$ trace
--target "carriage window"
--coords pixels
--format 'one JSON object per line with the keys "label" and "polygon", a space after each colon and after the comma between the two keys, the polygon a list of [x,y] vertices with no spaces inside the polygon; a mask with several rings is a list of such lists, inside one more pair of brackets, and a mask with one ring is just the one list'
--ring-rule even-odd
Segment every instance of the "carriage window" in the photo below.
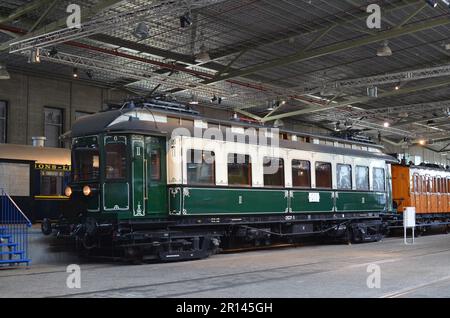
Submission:
{"label": "carriage window", "polygon": [[332,188],[332,172],[331,163],[320,162],[316,162],[315,166],[316,174],[316,187],[319,188]]}
{"label": "carriage window", "polygon": [[351,165],[339,164],[337,164],[337,188],[340,189],[347,190],[351,190],[352,188],[352,170]]}
{"label": "carriage window", "polygon": [[44,196],[62,196],[64,193],[64,189],[66,184],[65,177],[65,173],[60,171],[46,171],[42,170],[44,171],[40,171],[40,188],[39,195]]}
{"label": "carriage window", "polygon": [[385,172],[383,168],[374,168],[373,171],[373,190],[376,191],[385,191]]}
{"label": "carriage window", "polygon": [[356,166],[356,189],[359,190],[369,190],[369,168],[365,166]]}
{"label": "carriage window", "polygon": [[187,150],[187,180],[188,184],[213,185],[215,184],[215,156],[214,152],[209,151],[195,150]]}
{"label": "carriage window", "polygon": [[44,107],[44,131],[46,139],[45,144],[48,147],[59,147],[62,145],[59,138],[63,131],[63,110],[56,108]]}
{"label": "carriage window", "polygon": [[96,146],[92,148],[75,148],[73,153],[73,181],[77,182],[80,181],[96,180],[99,175],[99,152]]}
{"label": "carriage window", "polygon": [[311,166],[309,161],[297,160],[293,160],[292,163],[292,170],[293,186],[295,187],[299,187],[310,188],[311,186]]}
{"label": "carriage window", "polygon": [[125,179],[127,170],[126,165],[126,143],[122,143],[117,142],[117,143],[105,143],[106,165],[106,179]]}
{"label": "carriage window", "polygon": [[228,154],[228,184],[231,185],[252,186],[252,171],[251,160],[249,155],[234,154]]}
{"label": "carriage window", "polygon": [[429,191],[427,177],[425,176],[421,176],[422,182],[422,192],[426,193],[427,192]]}
{"label": "carriage window", "polygon": [[274,158],[264,157],[264,185],[267,186],[279,187],[283,187],[285,182],[284,177],[284,160],[280,158]]}
{"label": "carriage window", "polygon": [[419,189],[419,177],[418,175],[414,175],[413,180],[413,192],[416,193],[420,192]]}
{"label": "carriage window", "polygon": [[161,155],[161,150],[159,149],[152,149],[151,152],[151,180],[154,181],[160,181],[161,179],[161,159],[160,161]]}
{"label": "carriage window", "polygon": [[427,176],[425,178],[426,187],[426,191],[427,193],[431,193],[432,191],[432,184],[431,177]]}

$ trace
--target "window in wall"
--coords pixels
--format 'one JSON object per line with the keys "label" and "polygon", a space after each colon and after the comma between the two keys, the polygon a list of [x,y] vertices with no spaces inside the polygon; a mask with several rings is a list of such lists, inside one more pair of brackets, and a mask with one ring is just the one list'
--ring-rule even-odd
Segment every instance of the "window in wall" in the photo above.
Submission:
{"label": "window in wall", "polygon": [[105,142],[106,165],[106,169],[105,173],[106,179],[113,180],[126,179],[127,175],[127,169],[126,162],[127,154],[126,137],[121,137],[115,138],[114,136],[114,141],[112,140]]}
{"label": "window in wall", "polygon": [[315,166],[316,176],[316,187],[319,188],[332,188],[332,170],[331,163],[320,162],[316,162]]}
{"label": "window in wall", "polygon": [[187,180],[188,184],[211,185],[215,185],[215,152],[210,151],[195,150],[191,149],[187,151]]}
{"label": "window in wall", "polygon": [[56,108],[44,107],[44,134],[46,138],[45,145],[48,147],[60,147],[62,143],[59,139],[60,136],[63,132],[63,110]]}
{"label": "window in wall", "polygon": [[276,158],[264,157],[263,169],[264,175],[264,186],[273,187],[283,187],[285,183],[284,176],[284,160],[280,158]]}
{"label": "window in wall", "polygon": [[228,185],[251,186],[252,184],[252,169],[251,160],[249,155],[235,154],[228,154]]}
{"label": "window in wall", "polygon": [[75,120],[77,120],[81,118],[92,114],[92,113],[89,112],[77,111],[75,113]]}
{"label": "window in wall", "polygon": [[351,190],[352,188],[352,169],[351,165],[343,164],[337,164],[337,187],[338,189],[347,190]]}
{"label": "window in wall", "polygon": [[311,165],[309,161],[299,160],[293,160],[292,163],[292,171],[293,187],[311,188]]}
{"label": "window in wall", "polygon": [[385,191],[385,172],[383,168],[374,168],[373,171],[373,190],[376,191]]}
{"label": "window in wall", "polygon": [[356,166],[356,189],[359,190],[369,190],[369,167],[363,166]]}
{"label": "window in wall", "polygon": [[6,143],[7,139],[7,103],[4,101],[0,101],[0,143]]}

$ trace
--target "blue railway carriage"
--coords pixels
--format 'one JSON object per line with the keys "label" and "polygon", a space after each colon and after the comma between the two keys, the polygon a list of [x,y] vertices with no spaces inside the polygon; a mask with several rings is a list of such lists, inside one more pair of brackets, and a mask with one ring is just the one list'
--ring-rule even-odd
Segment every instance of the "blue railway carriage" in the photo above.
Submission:
{"label": "blue railway carriage", "polygon": [[357,242],[376,241],[382,237],[383,227],[382,216],[392,211],[390,165],[395,159],[383,153],[377,145],[291,131],[274,129],[234,120],[224,121],[204,118],[180,105],[154,100],[148,103],[125,105],[121,110],[111,110],[84,117],[76,122],[70,134],[72,149],[72,180],[64,192],[70,199],[72,209],[57,223],[43,222],[43,232],[49,235],[53,230],[61,236],[74,238],[88,251],[99,251],[111,248],[122,256],[139,259],[146,258],[173,260],[205,257],[221,249],[233,246],[269,244],[280,241],[293,241],[305,236],[335,238]]}

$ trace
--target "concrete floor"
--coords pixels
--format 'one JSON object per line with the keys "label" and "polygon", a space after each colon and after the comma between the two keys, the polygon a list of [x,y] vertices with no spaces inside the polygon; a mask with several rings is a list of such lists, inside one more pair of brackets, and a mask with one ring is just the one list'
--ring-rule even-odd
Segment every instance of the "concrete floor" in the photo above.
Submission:
{"label": "concrete floor", "polygon": [[[390,238],[378,243],[351,245],[322,245],[217,255],[205,260],[164,264],[128,265],[101,262],[81,264],[81,289],[68,289],[66,285],[67,276],[66,267],[68,263],[60,253],[51,252],[46,263],[43,257],[28,269],[16,269],[0,270],[0,297],[50,297],[54,296],[77,297],[180,297],[184,298],[225,297],[272,297],[450,297],[450,235],[432,235],[418,238],[414,246],[405,246],[401,238]],[[381,288],[368,288],[366,283],[370,273],[366,271],[370,264],[377,264],[381,271]]]}

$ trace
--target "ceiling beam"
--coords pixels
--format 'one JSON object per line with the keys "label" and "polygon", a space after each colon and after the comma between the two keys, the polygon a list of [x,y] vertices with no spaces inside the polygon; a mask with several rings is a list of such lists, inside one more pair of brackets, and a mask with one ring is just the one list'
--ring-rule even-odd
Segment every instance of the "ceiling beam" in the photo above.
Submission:
{"label": "ceiling beam", "polygon": [[36,0],[24,6],[19,7],[18,9],[11,13],[7,16],[3,17],[0,17],[0,24],[2,24],[10,22],[18,18],[45,5],[52,0]]}
{"label": "ceiling beam", "polygon": [[[365,10],[351,15],[351,18],[345,18],[338,15],[332,16],[335,20],[318,27],[317,22],[311,23],[308,25],[300,25],[297,29],[286,30],[275,34],[265,35],[253,38],[249,40],[234,44],[232,47],[222,48],[211,50],[209,53],[213,60],[221,58],[241,52],[243,50],[257,50],[269,45],[277,44],[298,36],[303,36],[312,34],[317,32],[320,33],[324,32],[331,27],[345,26],[361,19],[367,19],[367,13]],[[404,9],[424,2],[421,0],[416,0],[414,1],[406,1],[398,3],[388,4],[383,4],[383,10],[384,14],[400,9]],[[344,16],[349,16],[348,12],[344,12]],[[268,40],[269,37],[275,40]],[[207,16],[204,12],[203,15]]]}
{"label": "ceiling beam", "polygon": [[321,47],[304,52],[303,50],[285,57],[275,59],[271,61],[236,71],[228,74],[224,74],[218,79],[209,80],[206,84],[214,83],[215,82],[237,77],[240,77],[276,67],[285,66],[293,63],[297,63],[332,54],[363,46],[414,33],[445,25],[450,24],[450,19],[447,17],[430,19],[424,22],[408,25],[397,29],[395,28],[374,35],[337,43]]}
{"label": "ceiling beam", "polygon": [[36,30],[37,28],[48,15],[51,11],[52,12],[58,2],[58,0],[53,0],[53,1],[46,9],[41,15],[39,18],[32,26],[29,30],[29,32],[32,32]]}
{"label": "ceiling beam", "polygon": [[[366,97],[362,97],[349,101],[345,102],[337,103],[331,106],[325,107],[312,107],[296,111],[290,112],[268,117],[263,119],[263,121],[269,121],[295,116],[311,113],[332,110],[336,108],[347,106],[358,103],[362,103],[371,101],[376,100],[376,98]],[[450,85],[450,79],[446,79],[444,80],[438,81],[428,84],[412,87],[407,87],[397,91],[391,91],[383,93],[378,95],[378,99],[382,98],[398,96],[416,92],[431,89],[433,89]]]}
{"label": "ceiling beam", "polygon": [[[67,21],[67,17],[63,17],[63,18],[48,24],[33,32],[25,35],[17,39],[15,39],[5,42],[0,45],[0,52],[4,51],[9,49],[10,44],[16,42],[21,41],[30,37],[40,35],[54,31],[66,26]],[[87,9],[82,12],[82,20],[88,20],[94,16],[98,13],[107,9],[125,0],[102,0],[95,5]]]}
{"label": "ceiling beam", "polygon": [[[426,122],[432,120],[448,118],[448,116],[441,116],[439,117],[432,117],[420,119],[413,119],[401,122],[400,122],[395,123],[389,126],[393,127],[398,127],[407,125],[411,124],[420,123]],[[439,126],[437,125],[439,124],[430,126],[430,128],[435,126]]]}
{"label": "ceiling beam", "polygon": [[[171,51],[124,39],[121,38],[103,34],[96,34],[89,36],[89,39],[108,44],[114,45],[120,47],[150,54],[165,58],[186,64],[190,66],[194,66],[198,63],[195,62],[195,57]],[[215,71],[220,72],[227,67],[223,65],[215,62],[209,62],[207,66],[206,65],[202,65],[205,69],[209,69]],[[259,82],[269,81],[271,80],[263,76],[255,75],[247,77],[250,79]],[[234,71],[237,69],[230,68],[229,71]]]}
{"label": "ceiling beam", "polygon": [[114,36],[103,34],[95,34],[88,37],[90,39],[100,42],[120,47],[125,48],[158,56],[191,65],[195,65],[195,58],[190,56],[151,46],[137,42],[120,38]]}
{"label": "ceiling beam", "polygon": [[261,121],[262,118],[256,115],[251,113],[244,110],[235,109],[236,112],[253,119],[259,121]]}
{"label": "ceiling beam", "polygon": [[[414,104],[408,104],[367,109],[360,108],[351,110],[346,110],[338,113],[334,113],[329,116],[330,120],[344,120],[348,118],[358,118],[362,117],[366,118],[371,118],[379,116],[386,115],[393,117],[400,113],[412,113],[412,115],[416,115],[422,113],[428,113],[440,109],[445,109],[450,107],[450,100],[442,100],[438,101],[432,101],[424,103]],[[350,108],[356,108],[355,106]]]}

